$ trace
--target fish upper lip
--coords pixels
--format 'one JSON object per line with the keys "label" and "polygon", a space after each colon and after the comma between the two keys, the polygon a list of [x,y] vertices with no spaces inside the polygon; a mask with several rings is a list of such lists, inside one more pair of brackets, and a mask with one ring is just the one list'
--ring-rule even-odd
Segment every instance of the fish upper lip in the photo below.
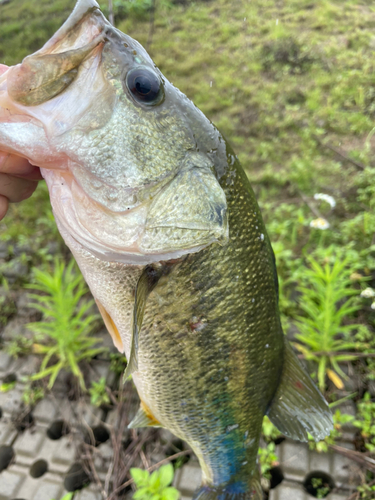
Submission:
{"label": "fish upper lip", "polygon": [[[81,48],[91,43],[98,38],[98,43],[105,42],[107,33],[113,28],[101,12],[100,7],[95,0],[78,0],[73,11],[65,22],[60,28],[45,44],[41,49],[30,56],[32,57],[52,53],[59,53],[78,48]],[[80,24],[84,25],[87,23],[91,23],[91,30],[85,29],[79,29]],[[71,36],[73,31],[77,30],[76,36]]]}

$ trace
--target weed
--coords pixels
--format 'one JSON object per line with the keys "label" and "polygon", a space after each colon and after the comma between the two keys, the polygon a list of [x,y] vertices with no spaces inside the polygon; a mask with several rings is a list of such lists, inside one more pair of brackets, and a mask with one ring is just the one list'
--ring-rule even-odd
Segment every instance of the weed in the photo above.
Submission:
{"label": "weed", "polygon": [[359,492],[360,496],[359,498],[362,500],[373,500],[375,497],[375,486],[371,480],[371,484],[363,484],[359,486],[358,485],[357,491]]}
{"label": "weed", "polygon": [[360,429],[361,435],[364,440],[365,447],[368,451],[373,452],[375,451],[375,402],[371,398],[370,394],[366,393],[361,401],[357,404],[358,412],[356,420],[353,423],[353,425]]}
{"label": "weed", "polygon": [[265,71],[273,70],[275,66],[280,66],[285,71],[292,73],[302,73],[308,71],[314,61],[314,59],[309,49],[290,36],[278,38],[265,44],[261,52],[261,58]]}
{"label": "weed", "polygon": [[24,404],[28,407],[34,407],[36,403],[40,400],[44,398],[45,394],[45,392],[44,388],[39,386],[34,386],[33,384],[29,384],[24,390],[22,394],[22,400]]}
{"label": "weed", "polygon": [[137,490],[133,496],[134,500],[178,500],[179,496],[178,490],[169,486],[172,482],[174,474],[173,466],[170,463],[162,466],[151,474],[146,470],[135,468],[130,469],[131,476],[134,480]]}
{"label": "weed", "polygon": [[17,309],[14,302],[11,298],[7,291],[7,284],[4,277],[3,280],[3,284],[6,285],[3,293],[0,293],[0,326],[5,325],[11,316],[13,316]]}
{"label": "weed", "polygon": [[318,363],[318,381],[320,389],[324,391],[326,374],[338,388],[343,388],[342,378],[347,378],[338,363],[354,359],[356,354],[341,353],[353,349],[357,346],[350,336],[359,325],[355,324],[344,325],[344,321],[361,308],[355,304],[357,291],[352,288],[350,277],[352,271],[348,266],[348,260],[337,253],[333,263],[326,259],[323,266],[311,256],[307,259],[311,268],[304,268],[300,275],[305,286],[299,286],[298,290],[301,294],[299,305],[305,315],[297,317],[296,324],[300,332],[296,337],[300,343],[296,344],[297,349],[309,360],[313,360]]}
{"label": "weed", "polygon": [[94,381],[89,389],[90,397],[90,402],[95,406],[99,407],[104,404],[110,404],[110,398],[107,391],[106,381],[105,377],[101,377],[98,383]]}
{"label": "weed", "polygon": [[32,351],[33,340],[23,336],[17,334],[10,342],[5,345],[5,350],[8,354],[16,359],[20,357],[25,356],[31,353]]}
{"label": "weed", "polygon": [[320,499],[325,498],[330,491],[330,487],[326,485],[324,483],[322,478],[312,478],[311,481],[312,486],[316,491],[316,498]]}
{"label": "weed", "polygon": [[263,420],[262,427],[262,436],[265,440],[267,442],[273,441],[282,436],[281,432],[277,429],[267,416],[265,416]]}
{"label": "weed", "polygon": [[110,353],[110,370],[116,374],[116,375],[120,375],[124,373],[125,369],[126,369],[127,363],[126,357],[122,354],[118,353]]}
{"label": "weed", "polygon": [[265,478],[270,479],[269,470],[274,466],[278,465],[279,461],[278,457],[275,452],[276,446],[274,442],[269,442],[271,443],[267,443],[266,447],[260,447],[258,450],[258,457],[260,465],[261,473]]}
{"label": "weed", "polygon": [[2,393],[8,392],[14,388],[16,384],[16,381],[11,381],[13,382],[4,382],[0,384],[0,392],[4,392]]}
{"label": "weed", "polygon": [[70,493],[66,493],[61,499],[62,500],[72,500],[74,495],[75,495],[76,492],[68,492]]}
{"label": "weed", "polygon": [[[77,377],[82,388],[86,388],[80,367],[79,362],[83,360],[89,360],[106,349],[95,347],[100,340],[96,338],[92,338],[90,334],[99,316],[89,312],[94,300],[84,302],[80,300],[87,292],[87,288],[82,276],[76,269],[73,259],[66,267],[64,263],[56,260],[54,264],[54,272],[50,272],[34,269],[34,283],[27,287],[43,293],[44,295],[30,294],[30,298],[34,301],[33,306],[43,314],[43,320],[27,325],[41,341],[47,341],[47,346],[40,343],[34,343],[34,352],[45,355],[44,356],[39,372],[30,378],[36,380],[49,376],[48,388],[52,388],[57,376],[61,369],[68,369]],[[50,367],[49,362],[54,358],[57,362]]]}

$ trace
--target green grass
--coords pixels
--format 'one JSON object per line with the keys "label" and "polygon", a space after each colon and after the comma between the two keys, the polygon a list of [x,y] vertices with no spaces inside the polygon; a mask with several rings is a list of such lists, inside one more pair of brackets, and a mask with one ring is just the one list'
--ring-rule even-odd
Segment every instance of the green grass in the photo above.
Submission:
{"label": "green grass", "polygon": [[[374,70],[375,30],[375,7],[372,0],[289,0],[285,2],[270,0],[243,0],[187,1],[182,4],[165,0],[156,2],[155,23],[152,44],[148,46],[150,27],[147,0],[133,2],[136,8],[124,7],[124,0],[114,2],[117,27],[143,44],[166,77],[192,100],[218,127],[233,145],[249,177],[258,198],[276,255],[281,288],[280,307],[284,328],[296,327],[297,318],[306,313],[301,306],[300,292],[307,294],[314,280],[306,283],[311,256],[323,269],[327,261],[327,252],[333,255],[343,248],[348,280],[344,286],[347,297],[359,295],[365,277],[365,286],[375,287],[375,163],[374,159],[375,95]],[[13,0],[0,8],[0,61],[9,64],[19,63],[24,56],[40,47],[69,14],[74,2],[65,0],[49,1]],[[36,248],[42,248],[43,243],[57,238],[45,188],[40,187],[31,200],[13,207],[3,223],[1,239],[11,242],[33,239]],[[349,334],[345,342],[357,342],[359,352],[374,355],[375,312],[368,299],[362,299],[359,309],[349,311],[340,324]],[[365,381],[375,379],[375,362],[363,357],[353,368]],[[336,207],[332,210],[325,202],[312,199],[319,191],[335,197]],[[322,230],[310,228],[310,222],[320,215],[329,222],[329,229]],[[349,325],[359,324],[364,326],[354,335]],[[332,151],[332,147],[340,150],[346,159]],[[341,304],[329,306],[339,311],[346,299]],[[322,310],[328,311],[327,304],[321,303]],[[360,162],[360,167],[355,166],[350,159]]]}

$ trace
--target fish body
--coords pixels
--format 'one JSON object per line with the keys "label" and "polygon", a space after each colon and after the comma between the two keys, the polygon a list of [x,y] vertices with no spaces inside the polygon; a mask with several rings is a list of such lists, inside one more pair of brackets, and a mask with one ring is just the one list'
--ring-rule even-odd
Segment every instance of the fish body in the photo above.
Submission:
{"label": "fish body", "polygon": [[43,48],[0,77],[0,149],[19,154],[42,168],[50,193],[53,210],[60,232],[74,255],[93,294],[116,347],[127,356],[129,363],[126,375],[132,374],[142,404],[130,427],[163,426],[188,442],[199,458],[202,469],[202,486],[194,498],[231,500],[262,499],[256,461],[263,417],[266,413],[282,433],[306,441],[308,431],[318,440],[328,434],[332,426],[332,417],[322,396],[299,364],[284,337],[279,319],[277,277],[273,253],[253,191],[230,145],[206,117],[160,73],[141,45],[108,24],[93,0],[80,0],[69,19]]}

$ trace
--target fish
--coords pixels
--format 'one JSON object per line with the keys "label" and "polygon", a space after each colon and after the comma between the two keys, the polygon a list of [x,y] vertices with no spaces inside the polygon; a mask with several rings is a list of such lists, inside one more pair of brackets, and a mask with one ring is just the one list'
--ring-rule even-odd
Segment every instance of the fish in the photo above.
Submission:
{"label": "fish", "polygon": [[163,75],[140,44],[108,23],[95,0],[79,0],[69,18],[43,47],[0,76],[0,150],[19,155],[40,167],[48,187],[53,213],[60,232],[74,256],[93,295],[116,348],[128,358],[125,378],[132,376],[141,404],[129,427],[163,427],[188,443],[200,461],[203,482],[193,497],[200,500],[260,500],[262,496],[257,456],[264,414],[285,436],[306,442],[309,434],[317,441],[327,436],[332,428],[332,416],[327,403],[295,355],[282,330],[278,306],[278,282],[274,256],[260,210],[247,177],[228,141],[199,109]]}

